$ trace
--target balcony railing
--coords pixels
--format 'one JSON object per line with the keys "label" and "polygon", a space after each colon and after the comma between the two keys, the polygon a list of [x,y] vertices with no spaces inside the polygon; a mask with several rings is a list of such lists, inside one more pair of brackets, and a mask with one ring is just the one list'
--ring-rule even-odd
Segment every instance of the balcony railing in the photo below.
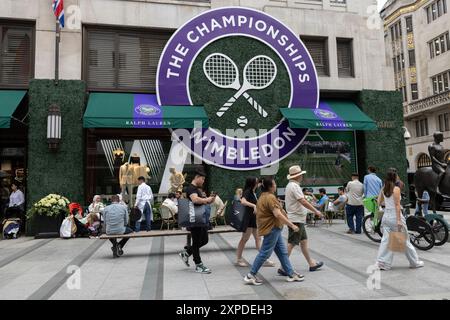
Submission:
{"label": "balcony railing", "polygon": [[450,103],[450,91],[446,91],[417,101],[408,105],[405,109],[405,116],[410,116],[424,111],[428,111],[432,109],[440,107]]}

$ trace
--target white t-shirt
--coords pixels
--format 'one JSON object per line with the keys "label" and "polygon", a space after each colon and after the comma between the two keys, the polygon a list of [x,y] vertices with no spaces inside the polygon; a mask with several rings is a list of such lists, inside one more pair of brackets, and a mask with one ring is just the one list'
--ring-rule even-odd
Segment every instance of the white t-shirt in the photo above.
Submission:
{"label": "white t-shirt", "polygon": [[168,198],[167,198],[163,201],[162,206],[163,206],[167,207],[172,213],[173,214],[177,214],[178,212],[178,208],[176,203],[172,200]]}
{"label": "white t-shirt", "polygon": [[299,183],[295,181],[290,181],[286,187],[285,194],[285,202],[286,210],[288,217],[291,222],[302,223],[306,223],[307,209],[298,201],[305,197],[302,191]]}

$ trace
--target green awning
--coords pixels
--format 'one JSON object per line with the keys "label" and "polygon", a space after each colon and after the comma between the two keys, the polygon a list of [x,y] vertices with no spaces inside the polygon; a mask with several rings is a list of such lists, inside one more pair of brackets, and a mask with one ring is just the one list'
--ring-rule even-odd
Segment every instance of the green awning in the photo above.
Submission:
{"label": "green awning", "polygon": [[203,107],[195,106],[160,106],[157,101],[156,95],[146,94],[114,93],[90,93],[88,103],[83,120],[83,126],[86,128],[191,128],[198,127],[207,128],[209,123],[207,115]]}
{"label": "green awning", "polygon": [[375,122],[358,108],[359,107],[352,102],[348,101],[320,101],[319,107],[315,109],[309,108],[284,108],[280,109],[281,113],[289,122],[289,126],[292,128],[305,128],[319,130],[377,130],[377,126]]}
{"label": "green awning", "polygon": [[27,91],[23,90],[0,90],[0,128],[10,128],[11,120],[13,114],[24,97]]}

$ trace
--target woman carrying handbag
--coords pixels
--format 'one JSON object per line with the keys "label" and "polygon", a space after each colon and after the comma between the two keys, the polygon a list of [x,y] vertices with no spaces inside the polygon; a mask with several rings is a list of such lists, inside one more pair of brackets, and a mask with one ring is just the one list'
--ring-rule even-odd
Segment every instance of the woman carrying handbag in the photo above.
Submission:
{"label": "woman carrying handbag", "polygon": [[[405,219],[402,214],[400,201],[401,197],[401,192],[400,187],[396,186],[397,174],[394,170],[389,169],[386,176],[384,185],[378,198],[378,203],[380,207],[384,202],[385,208],[381,224],[383,235],[379,249],[376,265],[380,270],[389,270],[392,265],[394,251],[392,249],[396,251],[404,252],[409,262],[411,268],[419,268],[424,266],[424,262],[420,260],[415,249],[409,241],[408,232]],[[403,239],[400,244],[396,239]]]}

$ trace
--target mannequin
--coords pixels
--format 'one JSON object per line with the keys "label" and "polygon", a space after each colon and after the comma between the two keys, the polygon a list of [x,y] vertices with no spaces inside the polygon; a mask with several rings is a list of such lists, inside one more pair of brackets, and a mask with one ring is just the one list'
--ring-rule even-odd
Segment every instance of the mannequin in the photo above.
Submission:
{"label": "mannequin", "polygon": [[175,168],[173,167],[169,169],[170,174],[171,172],[170,180],[170,184],[169,193],[171,193],[182,192],[184,181],[185,183],[185,177],[181,172],[177,172]]}
{"label": "mannequin", "polygon": [[124,201],[128,201],[128,206],[131,208],[134,201],[133,192],[134,188],[138,185],[138,178],[141,176],[145,177],[147,181],[151,178],[148,173],[148,167],[140,165],[140,157],[137,153],[133,153],[130,158],[129,162],[126,162],[120,166],[119,171],[119,183],[121,190],[121,194]]}
{"label": "mannequin", "polygon": [[[133,177],[133,171],[130,164],[126,161],[124,164],[120,166],[119,171],[119,182],[121,190],[122,197],[126,202],[128,199],[128,205],[131,209],[132,204],[131,199],[132,201],[131,197],[133,190],[134,184]],[[126,196],[127,193],[127,198]]]}

